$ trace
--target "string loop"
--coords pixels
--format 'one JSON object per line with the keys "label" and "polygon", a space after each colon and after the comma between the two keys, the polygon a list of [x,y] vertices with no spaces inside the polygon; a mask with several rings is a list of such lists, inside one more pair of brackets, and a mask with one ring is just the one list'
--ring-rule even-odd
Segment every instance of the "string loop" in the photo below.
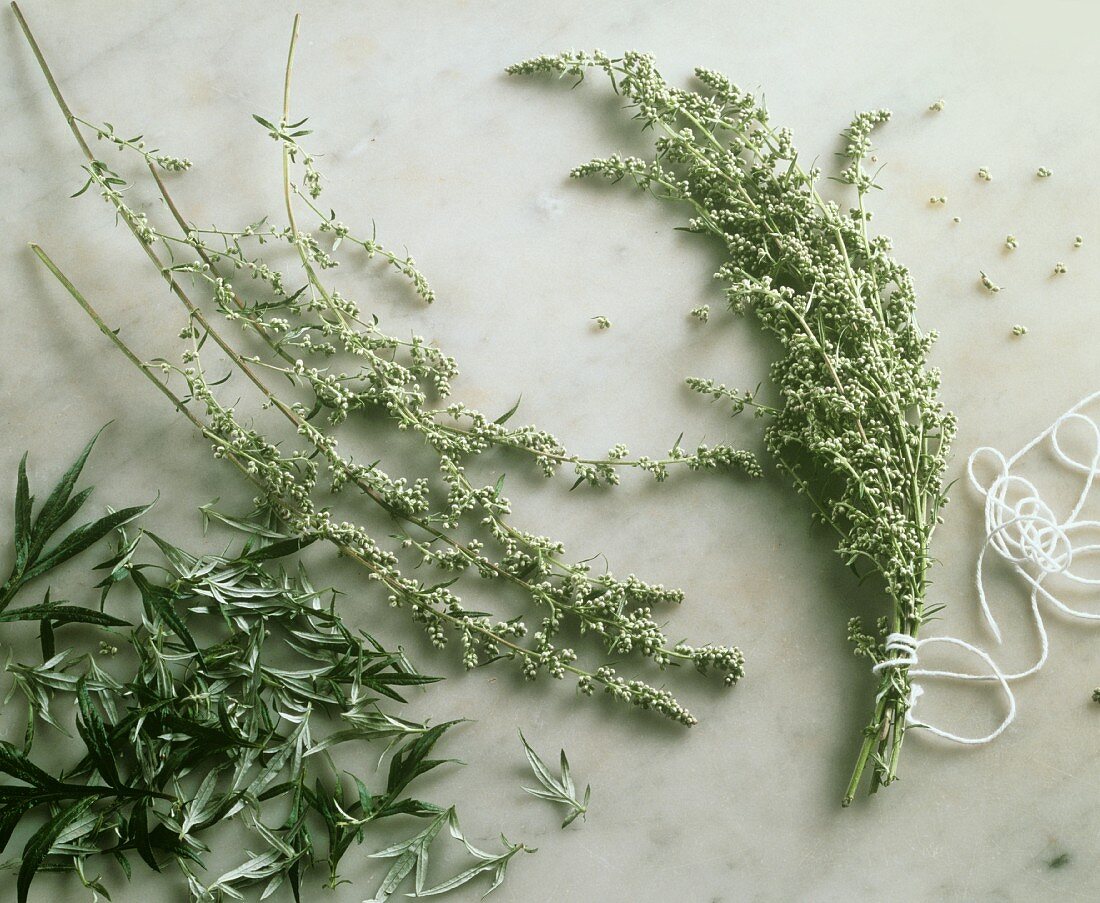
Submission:
{"label": "string loop", "polygon": [[[884,648],[889,657],[873,666],[874,674],[890,668],[907,667],[909,675],[971,681],[997,681],[1007,701],[1007,714],[996,729],[982,738],[963,737],[917,720],[913,708],[925,691],[919,682],[912,682],[905,723],[962,745],[981,745],[992,741],[1013,722],[1018,707],[1009,683],[1039,672],[1049,658],[1049,640],[1040,605],[1041,599],[1068,616],[1087,621],[1100,621],[1100,612],[1076,610],[1045,584],[1052,576],[1083,587],[1100,587],[1100,577],[1089,577],[1075,570],[1085,558],[1100,557],[1100,521],[1083,516],[1091,492],[1100,477],[1100,423],[1096,417],[1083,412],[1100,397],[1100,390],[1082,399],[1010,457],[989,446],[978,447],[969,457],[966,469],[970,484],[984,500],[984,540],[976,562],[974,580],[981,614],[999,645],[1003,640],[1000,626],[991,609],[985,583],[985,559],[991,548],[1030,588],[1029,601],[1032,621],[1040,641],[1040,655],[1032,666],[1014,673],[1003,672],[985,650],[954,636],[935,636],[918,639],[903,633],[890,633]],[[1059,518],[1032,481],[1012,471],[1022,458],[1048,439],[1054,455],[1067,469],[1084,476],[1074,504],[1064,518]],[[936,642],[959,647],[980,659],[989,671],[977,673],[919,668],[919,649]],[[1066,428],[1072,425],[1087,438],[1087,448],[1079,458],[1067,452]],[[976,463],[985,460],[993,463],[993,476],[987,485],[977,476]]]}
{"label": "string loop", "polygon": [[920,728],[950,741],[965,745],[982,745],[990,742],[1000,735],[1014,720],[1016,713],[1016,700],[1007,679],[987,652],[959,638],[947,636],[934,636],[918,639],[906,633],[892,633],[887,636],[885,651],[902,653],[877,663],[871,668],[876,674],[888,668],[907,667],[909,677],[929,677],[967,680],[977,676],[968,673],[916,667],[919,663],[919,650],[926,645],[941,643],[959,647],[981,659],[990,669],[991,674],[979,676],[998,681],[1007,702],[1007,711],[1001,723],[990,733],[981,737],[968,737],[959,735],[919,720],[914,713],[917,702],[924,693],[924,687],[918,682],[911,682],[905,718],[906,725]]}

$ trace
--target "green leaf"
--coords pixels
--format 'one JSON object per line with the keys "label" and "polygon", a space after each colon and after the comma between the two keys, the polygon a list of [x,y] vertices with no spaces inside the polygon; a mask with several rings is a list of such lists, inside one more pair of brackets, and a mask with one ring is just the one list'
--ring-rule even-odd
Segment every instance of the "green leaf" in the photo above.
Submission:
{"label": "green leaf", "polygon": [[55,639],[55,634],[51,622],[45,619],[40,621],[40,630],[39,634],[41,650],[42,650],[43,662],[48,661],[53,658],[56,652]]}
{"label": "green leaf", "polygon": [[551,790],[556,790],[560,791],[560,787],[544,762],[527,742],[521,730],[520,735],[525,751],[526,757],[537,779],[546,787]]}
{"label": "green leaf", "polygon": [[570,771],[569,763],[564,748],[560,752],[560,762],[561,774],[560,779],[553,776],[548,767],[528,743],[520,730],[520,735],[527,759],[537,779],[544,789],[542,790],[524,787],[524,791],[538,798],[566,806],[570,811],[560,827],[564,829],[578,817],[586,814],[591,789],[589,784],[586,790],[583,802],[576,799],[576,790]]}
{"label": "green leaf", "polygon": [[259,548],[249,551],[245,557],[250,561],[257,562],[280,558],[297,552],[315,542],[319,538],[316,536],[308,537],[293,537],[281,540]]}
{"label": "green leaf", "polygon": [[[80,454],[58,482],[43,505],[34,523],[32,549],[40,551],[49,537],[79,509],[90,490],[85,490],[73,501],[80,501],[75,506],[69,505],[70,496],[95,443],[107,425],[99,429],[85,446]],[[31,552],[31,558],[35,557],[35,552]]]}
{"label": "green leaf", "polygon": [[[132,867],[129,858],[119,851],[115,850],[112,852],[115,858],[126,877],[128,881],[132,880]],[[102,890],[100,891],[109,901],[111,897]]]}
{"label": "green leaf", "polygon": [[147,505],[127,508],[109,514],[99,520],[82,525],[74,530],[63,540],[47,552],[31,567],[24,572],[22,580],[26,582],[57,566],[88,548],[117,528],[142,515],[152,507],[151,503]]}
{"label": "green leaf", "polygon": [[384,878],[382,884],[374,897],[366,903],[381,903],[389,898],[397,889],[408,874],[412,871],[418,860],[419,850],[413,847],[400,854]]}
{"label": "green leaf", "polygon": [[[415,894],[409,894],[407,896],[426,897],[445,893],[458,888],[484,872],[497,869],[498,863],[494,861],[480,863],[471,867],[449,879],[429,889],[418,889]],[[499,882],[495,882],[493,887],[498,886]]]}
{"label": "green leaf", "polygon": [[21,571],[26,563],[31,541],[31,513],[34,500],[30,493],[26,470],[27,452],[24,452],[18,467],[17,486],[15,506],[14,538],[16,555],[15,570]]}
{"label": "green leaf", "polygon": [[402,746],[393,757],[390,764],[386,790],[389,797],[394,798],[417,777],[450,760],[434,760],[426,757],[444,732],[458,722],[451,721],[436,725]]}
{"label": "green leaf", "polygon": [[129,622],[97,610],[76,606],[66,605],[62,602],[44,602],[37,605],[14,609],[0,613],[0,622],[40,620],[56,625],[72,623],[85,623],[108,627],[121,627],[132,626]]}
{"label": "green leaf", "polygon": [[146,864],[154,870],[159,872],[161,868],[151,845],[148,828],[148,816],[152,807],[147,803],[134,806],[131,812],[129,823],[130,836],[139,855]]}
{"label": "green leaf", "polygon": [[93,764],[107,783],[114,788],[121,789],[125,787],[119,776],[106,725],[92,702],[83,677],[77,683],[77,698],[80,714],[76,722],[77,728],[89,751]]}
{"label": "green leaf", "polygon": [[586,788],[584,797],[579,807],[575,808],[567,817],[563,822],[561,827],[564,829],[578,817],[586,814],[590,799],[591,791],[591,787],[589,784]]}
{"label": "green leaf", "polygon": [[159,616],[180,639],[189,650],[202,660],[202,656],[194,639],[175,607],[176,597],[170,590],[150,583],[136,567],[129,572],[140,593],[150,615]]}
{"label": "green leaf", "polygon": [[226,515],[216,510],[213,506],[217,504],[219,498],[199,507],[203,520],[205,530],[210,520],[216,520],[224,524],[247,534],[260,536],[275,540],[287,539],[286,534],[267,528],[253,520],[245,520]]}
{"label": "green leaf", "polygon": [[569,763],[564,749],[560,749],[560,767],[561,785],[569,797],[575,797],[575,788],[569,772]]}
{"label": "green leaf", "polygon": [[27,903],[30,886],[36,873],[41,868],[55,841],[67,827],[89,810],[96,801],[96,797],[86,797],[55,816],[29,839],[24,848],[17,880],[17,895],[18,903]]}
{"label": "green leaf", "polygon": [[178,571],[187,571],[198,563],[198,559],[165,540],[149,530],[145,530],[144,533],[156,544],[170,564]]}
{"label": "green leaf", "polygon": [[31,762],[23,751],[7,741],[0,741],[0,771],[35,787],[56,787],[60,785],[59,781]]}
{"label": "green leaf", "polygon": [[369,903],[382,903],[394,893],[415,866],[417,870],[416,885],[419,891],[423,884],[423,880],[429,860],[429,848],[447,820],[453,809],[440,811],[424,830],[413,837],[371,854],[372,859],[398,857],[384,878],[378,891]]}
{"label": "green leaf", "polygon": [[506,848],[505,853],[494,855],[484,852],[470,844],[461,830],[456,810],[452,806],[446,813],[451,835],[462,843],[466,850],[481,862],[427,890],[423,889],[422,884],[418,881],[415,893],[408,896],[424,897],[441,894],[457,889],[483,873],[493,871],[493,879],[489,887],[482,896],[487,896],[503,882],[508,863],[515,854],[521,851],[535,852],[520,844],[512,845],[502,835],[501,839]]}
{"label": "green leaf", "polygon": [[521,394],[511,408],[499,417],[494,420],[494,423],[501,425],[505,424],[516,412],[518,409],[522,400],[522,394]]}
{"label": "green leaf", "polygon": [[9,802],[0,810],[0,854],[5,850],[15,828],[28,811],[38,805],[38,801],[33,798],[22,799]]}

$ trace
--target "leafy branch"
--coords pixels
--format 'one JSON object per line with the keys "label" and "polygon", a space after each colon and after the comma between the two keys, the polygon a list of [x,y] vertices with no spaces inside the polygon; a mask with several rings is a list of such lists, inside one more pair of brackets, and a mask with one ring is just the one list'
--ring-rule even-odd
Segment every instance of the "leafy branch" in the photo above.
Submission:
{"label": "leafy branch", "polygon": [[[118,528],[144,513],[151,505],[130,507],[111,512],[99,519],[81,525],[47,549],[50,540],[84,505],[92,491],[90,487],[73,494],[77,481],[100,433],[101,429],[88,443],[56,484],[35,516],[34,511],[35,497],[31,494],[26,470],[27,454],[23,454],[18,467],[13,528],[15,557],[11,572],[0,589],[0,613],[4,612],[25,585],[78,555]],[[50,603],[48,597],[42,606],[9,613],[0,620],[42,619],[51,623],[65,623],[66,619],[79,620],[95,616],[86,610],[65,607],[58,603]]]}
{"label": "leafy branch", "polygon": [[570,811],[561,826],[563,830],[578,817],[586,816],[591,792],[591,785],[586,786],[583,798],[579,798],[571,776],[569,763],[564,749],[560,749],[560,777],[555,778],[546,764],[528,743],[520,730],[520,735],[529,764],[542,789],[522,788],[528,793],[545,800],[565,806]]}

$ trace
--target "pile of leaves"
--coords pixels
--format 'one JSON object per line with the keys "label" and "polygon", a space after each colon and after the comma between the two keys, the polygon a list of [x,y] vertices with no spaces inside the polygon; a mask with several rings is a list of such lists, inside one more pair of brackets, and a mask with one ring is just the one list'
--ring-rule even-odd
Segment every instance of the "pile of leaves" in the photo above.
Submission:
{"label": "pile of leaves", "polygon": [[[370,827],[380,825],[390,835],[405,832],[407,817],[428,821],[428,827],[371,855],[394,859],[373,900],[386,901],[412,874],[416,895],[427,896],[453,889],[488,871],[496,888],[511,858],[526,847],[505,841],[501,853],[486,853],[465,840],[455,810],[409,795],[415,779],[451,760],[432,757],[435,746],[456,720],[429,725],[397,715],[405,693],[438,680],[416,670],[401,651],[387,649],[369,634],[350,630],[335,612],[336,591],[314,588],[296,554],[306,543],[273,530],[270,518],[221,519],[247,532],[235,554],[195,555],[147,530],[125,530],[146,507],[127,508],[76,528],[46,551],[42,549],[86,502],[91,489],[72,492],[92,446],[90,442],[34,516],[24,457],[19,469],[15,510],[15,571],[3,590],[6,605],[25,583],[67,561],[112,532],[119,538],[113,555],[102,563],[100,608],[53,601],[4,611],[0,621],[39,621],[43,661],[7,663],[12,690],[26,701],[27,718],[22,745],[0,742],[0,772],[11,780],[0,785],[0,851],[25,819],[37,825],[17,859],[4,864],[17,870],[17,899],[25,903],[33,877],[42,870],[74,872],[85,886],[110,899],[98,862],[114,860],[128,878],[134,868],[179,869],[193,901],[242,900],[242,889],[256,886],[264,899],[285,883],[299,901],[307,875],[320,868],[330,888],[340,883],[340,862]],[[431,844],[445,824],[474,862],[436,885],[427,882]],[[205,874],[212,833],[231,824],[245,859],[212,879]],[[96,653],[56,647],[55,628],[78,621],[111,631]],[[353,749],[355,761],[389,758],[383,781],[345,772],[333,757],[339,747]],[[127,587],[141,601],[133,623],[101,609]],[[70,763],[59,770],[41,765],[36,746],[48,745],[50,762],[68,756]]]}

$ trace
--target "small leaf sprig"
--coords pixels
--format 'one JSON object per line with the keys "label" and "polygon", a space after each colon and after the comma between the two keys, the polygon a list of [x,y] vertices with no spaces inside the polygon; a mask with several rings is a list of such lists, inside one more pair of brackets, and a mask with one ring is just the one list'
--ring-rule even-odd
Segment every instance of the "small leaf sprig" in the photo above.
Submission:
{"label": "small leaf sprig", "polygon": [[[603,71],[642,126],[654,134],[654,154],[648,159],[618,155],[593,160],[574,169],[571,175],[627,182],[656,197],[688,208],[687,230],[717,242],[726,258],[714,277],[724,285],[730,308],[750,312],[783,349],[770,372],[781,403],[757,412],[767,415],[765,441],[773,458],[812,505],[815,517],[836,532],[838,553],[860,578],[878,579],[889,608],[875,637],[853,626],[857,649],[873,660],[878,691],[843,804],[850,804],[869,765],[871,790],[895,781],[911,695],[907,656],[896,643],[887,652],[885,635],[914,636],[938,607],[927,603],[931,538],[947,499],[943,476],[957,422],[938,400],[939,371],[926,363],[936,335],[917,326],[915,289],[909,271],[892,257],[890,239],[869,233],[866,197],[876,187],[876,174],[865,170],[873,130],[890,118],[887,110],[858,114],[846,131],[845,166],[837,180],[855,189],[855,204],[847,211],[818,192],[819,169],[802,166],[789,129],[774,127],[762,102],[713,69],[697,68],[698,92],[669,86],[648,55],[630,51],[618,59],[598,51],[535,57],[508,68],[515,75],[545,74],[581,81],[590,70]],[[708,380],[689,380],[689,386],[711,397],[728,397],[739,411],[752,401]]]}
{"label": "small leaf sprig", "polygon": [[[90,890],[109,899],[109,891],[94,864],[104,856],[114,860],[130,878],[136,860],[158,873],[173,863],[186,881],[189,899],[198,903],[242,898],[246,888],[256,887],[264,899],[286,883],[298,901],[305,876],[320,866],[331,888],[341,883],[340,864],[351,847],[364,841],[364,828],[406,816],[447,824],[476,862],[424,893],[442,893],[492,870],[492,889],[499,885],[511,858],[528,847],[506,842],[504,854],[485,854],[462,836],[453,806],[444,808],[408,795],[408,788],[422,775],[453,760],[431,757],[437,744],[457,720],[430,725],[402,718],[390,710],[406,688],[425,687],[438,679],[416,671],[402,652],[387,650],[366,632],[353,633],[334,612],[335,591],[315,589],[300,564],[290,572],[284,561],[304,546],[299,537],[279,535],[269,517],[228,518],[206,508],[204,513],[248,533],[237,555],[193,555],[148,530],[129,537],[119,525],[116,553],[97,568],[109,570],[105,591],[132,583],[141,599],[141,617],[126,638],[124,660],[106,671],[91,654],[45,649],[42,663],[9,662],[5,669],[28,706],[23,747],[0,741],[0,772],[17,783],[0,783],[0,853],[24,819],[42,818],[19,857],[2,865],[17,871],[17,899],[26,903],[34,877],[43,870],[72,872]],[[84,748],[73,764],[55,775],[34,762],[34,745],[43,724],[67,736],[54,711],[75,702],[77,734]],[[371,790],[368,779],[352,773],[350,794],[334,756],[337,749],[375,743],[392,751],[383,787]],[[242,862],[211,879],[204,877],[211,831],[233,823],[249,851]],[[420,838],[416,862],[397,861],[374,898],[384,902],[401,887],[415,863],[417,893],[423,890],[432,835]],[[163,561],[139,564],[137,549],[143,538],[155,544]],[[128,621],[103,615],[105,620],[83,619],[104,627],[129,627]]]}
{"label": "small leaf sprig", "polygon": [[[472,845],[465,836],[460,826],[455,808],[451,807],[435,816],[428,826],[412,837],[370,855],[376,858],[395,858],[395,862],[385,877],[378,893],[366,903],[381,903],[400,886],[401,881],[415,868],[415,886],[410,896],[419,897],[436,896],[462,887],[482,874],[492,872],[491,884],[481,897],[487,896],[503,883],[508,865],[513,857],[520,852],[534,853],[535,849],[511,843],[501,834],[504,852],[497,854],[485,852]],[[468,853],[476,860],[474,864],[450,878],[430,887],[425,887],[431,844],[445,823],[451,836],[460,842]]]}
{"label": "small leaf sprig", "polygon": [[[53,536],[81,510],[91,493],[91,487],[72,494],[98,436],[98,432],[88,443],[56,484],[36,515],[33,510],[35,499],[30,490],[26,469],[27,455],[23,456],[18,467],[14,519],[14,562],[9,576],[0,588],[0,614],[0,620],[21,620],[42,618],[29,609],[18,612],[6,612],[12,601],[24,586],[78,555],[121,526],[146,512],[151,505],[131,507],[112,512],[76,528],[48,549],[47,545]],[[41,607],[54,609],[49,620],[56,623],[65,613],[56,609],[62,603],[50,603],[48,597]]]}
{"label": "small leaf sprig", "polygon": [[569,811],[561,826],[563,830],[579,817],[586,817],[591,793],[591,785],[586,786],[583,797],[579,799],[574,782],[571,776],[569,763],[564,749],[560,749],[560,777],[555,778],[547,765],[534,750],[520,731],[519,733],[528,762],[542,789],[523,787],[525,791],[536,797],[565,806]]}
{"label": "small leaf sprig", "polygon": [[[181,364],[144,360],[110,327],[40,247],[34,252],[123,354],[211,441],[215,457],[227,459],[249,479],[288,535],[325,540],[365,569],[392,606],[405,608],[440,649],[456,638],[468,669],[506,658],[517,663],[526,678],[574,676],[584,696],[601,689],[611,697],[691,726],[697,719],[665,687],[619,675],[618,660],[633,651],[662,669],[686,664],[734,685],[744,672],[743,656],[735,645],[670,643],[656,614],[659,607],[680,602],[683,594],[629,575],[593,574],[591,560],[570,561],[559,541],[513,526],[501,476],[494,484],[477,486],[467,473],[467,461],[495,447],[529,452],[547,473],[566,461],[575,467],[580,482],[616,482],[618,467],[637,467],[663,480],[674,463],[694,469],[729,467],[756,475],[760,469],[750,454],[727,446],[701,446],[692,454],[675,445],[666,459],[628,458],[626,449],[616,445],[604,459],[574,459],[558,451],[555,439],[532,428],[510,429],[504,425],[514,410],[492,420],[459,404],[432,409],[428,395],[445,396],[456,372],[453,360],[419,337],[403,342],[382,332],[377,321],[327,281],[339,242],[359,243],[369,255],[376,250],[374,239],[361,240],[314,204],[318,187],[307,166],[300,186],[293,167],[313,158],[298,143],[307,132],[291,119],[288,98],[298,20],[292,33],[281,120],[261,122],[281,144],[286,227],[269,226],[265,220],[239,231],[198,229],[181,214],[153,161],[148,168],[178,231],[160,228],[132,208],[122,180],[92,153],[23,18],[20,24],[87,159],[86,174],[136,237],[188,314]],[[436,454],[444,492],[434,493],[429,476],[391,478],[376,461],[366,466],[339,449],[335,429],[349,417],[380,414]],[[207,379],[201,350],[209,340],[262,396],[262,408],[277,412],[294,436],[257,430],[250,410],[242,414],[219,399],[216,381]],[[524,614],[501,617],[466,607],[455,586],[466,573],[509,586],[540,619],[532,632]],[[317,500],[323,472],[331,492],[351,490],[393,519],[396,550],[355,521],[336,521],[327,502]],[[213,323],[182,282],[209,293],[214,312],[261,341],[265,354],[246,354]],[[298,258],[300,286],[290,290],[291,279],[266,261],[249,243],[287,245]],[[595,639],[603,649],[604,661],[582,666],[578,652],[557,639],[565,627]],[[439,581],[410,578],[402,568],[401,554],[414,554],[442,574]],[[301,205],[320,218],[319,234],[334,238],[330,250],[297,222]],[[276,394],[267,377],[286,379],[301,396]],[[167,378],[181,378],[187,390],[179,395],[167,387]],[[410,258],[395,264],[402,272],[413,267]],[[196,258],[175,263],[184,248]]]}

